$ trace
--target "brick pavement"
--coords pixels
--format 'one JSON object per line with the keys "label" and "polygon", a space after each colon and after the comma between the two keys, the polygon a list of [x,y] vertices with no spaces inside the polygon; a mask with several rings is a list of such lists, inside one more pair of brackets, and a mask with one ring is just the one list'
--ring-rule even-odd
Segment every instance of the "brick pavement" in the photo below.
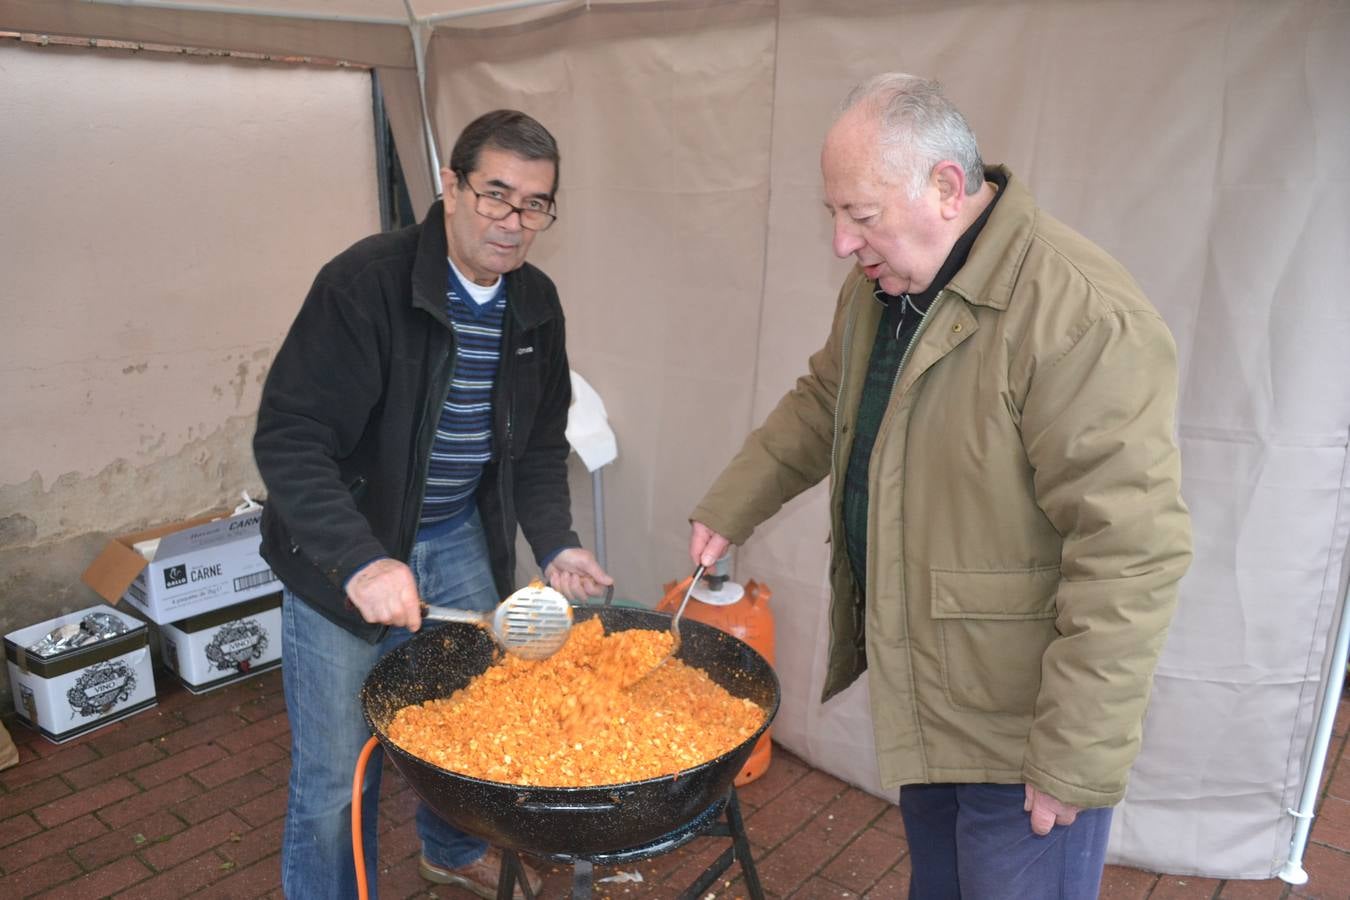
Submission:
{"label": "brick pavement", "polygon": [[[158,672],[159,706],[58,747],[10,720],[21,755],[19,765],[0,773],[0,897],[85,898],[117,897],[144,900],[279,898],[279,853],[289,760],[289,736],[279,672],[274,671],[202,696],[190,695],[163,672]],[[765,893],[775,900],[897,900],[907,893],[909,865],[898,809],[807,765],[778,747],[767,774],[739,793]],[[1324,794],[1304,862],[1313,880],[1297,889],[1277,880],[1231,881],[1162,875],[1116,866],[1108,867],[1101,896],[1110,900],[1350,898],[1350,758],[1343,759],[1350,702],[1343,699],[1324,781]],[[411,825],[417,799],[391,768],[382,792],[379,885],[382,897],[469,900],[468,892],[425,885],[416,874],[417,842]],[[597,881],[595,897],[611,900],[665,900],[678,896],[728,844],[725,839],[705,837],[674,852],[625,866],[596,869],[597,880],[640,873],[643,881]],[[546,865],[545,898],[566,898],[571,870]],[[708,893],[723,900],[745,896],[735,865]]]}

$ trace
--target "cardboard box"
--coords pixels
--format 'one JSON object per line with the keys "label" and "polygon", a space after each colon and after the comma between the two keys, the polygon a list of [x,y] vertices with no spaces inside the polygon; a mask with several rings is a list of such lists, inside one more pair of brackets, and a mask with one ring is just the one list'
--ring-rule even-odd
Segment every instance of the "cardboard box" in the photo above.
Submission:
{"label": "cardboard box", "polygon": [[[255,509],[235,514],[224,512],[113,538],[83,574],[81,579],[111,604],[124,599],[157,624],[170,623],[278,591],[279,581],[259,554],[261,509]],[[159,540],[151,561],[134,548],[136,544]]]}
{"label": "cardboard box", "polygon": [[[18,717],[54,743],[63,742],[156,705],[156,694],[150,655],[148,625],[133,617],[102,604],[9,633],[4,639],[7,668]],[[28,648],[59,626],[79,622],[91,612],[105,612],[117,618],[129,627],[126,633],[46,657],[31,652]]]}
{"label": "cardboard box", "polygon": [[199,694],[275,668],[281,664],[281,609],[282,595],[279,591],[265,596],[159,627],[164,665],[176,674],[190,692]]}

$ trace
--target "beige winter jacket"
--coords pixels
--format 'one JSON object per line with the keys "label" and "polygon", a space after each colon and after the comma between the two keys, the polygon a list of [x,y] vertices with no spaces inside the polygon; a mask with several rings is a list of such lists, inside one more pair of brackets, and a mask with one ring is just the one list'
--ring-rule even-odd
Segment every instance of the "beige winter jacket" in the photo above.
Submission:
{"label": "beige winter jacket", "polygon": [[831,641],[825,700],[868,671],[876,748],[883,785],[948,782],[1030,783],[1065,802],[1090,808],[1119,802],[1138,747],[1152,676],[1191,553],[1189,515],[1179,495],[1179,458],[1173,435],[1177,382],[1175,345],[1163,321],[1125,270],[1095,245],[1038,209],[1026,187],[1009,175],[1007,187],[959,272],[937,297],[901,367],[870,459],[866,608],[860,609],[842,535],[842,485],[862,386],[882,306],[873,298],[874,285],[856,268],[843,284],[828,343],[810,359],[808,372],[754,433],[691,516],[739,544],[792,497],[831,475]]}

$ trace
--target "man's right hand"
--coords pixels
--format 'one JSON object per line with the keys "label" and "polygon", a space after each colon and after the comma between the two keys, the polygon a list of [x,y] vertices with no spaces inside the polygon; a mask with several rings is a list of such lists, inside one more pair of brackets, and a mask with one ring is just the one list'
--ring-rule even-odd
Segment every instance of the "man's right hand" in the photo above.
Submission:
{"label": "man's right hand", "polygon": [[717,533],[701,522],[691,521],[690,558],[696,566],[700,565],[706,568],[711,568],[727,551],[730,545],[729,539]]}
{"label": "man's right hand", "polygon": [[389,558],[383,558],[370,563],[358,571],[347,584],[348,599],[368,623],[405,627],[416,632],[421,626],[421,600],[412,571],[405,563]]}
{"label": "man's right hand", "polygon": [[1068,826],[1073,824],[1081,808],[1058,800],[1048,793],[1040,790],[1027,782],[1025,789],[1024,811],[1030,813],[1030,825],[1035,834],[1043,836],[1049,834],[1055,825]]}

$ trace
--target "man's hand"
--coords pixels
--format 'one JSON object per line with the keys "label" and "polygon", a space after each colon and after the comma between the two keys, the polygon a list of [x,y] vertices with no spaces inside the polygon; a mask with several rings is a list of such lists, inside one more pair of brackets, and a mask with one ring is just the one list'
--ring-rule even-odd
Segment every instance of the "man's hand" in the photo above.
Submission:
{"label": "man's hand", "polygon": [[389,558],[374,561],[361,569],[347,584],[348,599],[368,623],[405,627],[412,631],[419,630],[422,618],[420,610],[421,600],[412,571],[405,563]]}
{"label": "man's hand", "polygon": [[1025,794],[1024,811],[1030,812],[1030,821],[1033,832],[1039,835],[1048,835],[1055,825],[1067,826],[1072,824],[1081,808],[1061,802],[1049,794],[1038,790],[1030,784],[1025,784]]}
{"label": "man's hand", "polygon": [[691,560],[696,566],[700,565],[710,569],[727,551],[730,545],[730,541],[701,522],[691,521],[691,536],[689,550]]}
{"label": "man's hand", "polygon": [[593,554],[583,548],[569,548],[558,553],[550,562],[544,574],[550,586],[561,593],[574,603],[602,594],[604,587],[613,584],[613,580],[600,566]]}

